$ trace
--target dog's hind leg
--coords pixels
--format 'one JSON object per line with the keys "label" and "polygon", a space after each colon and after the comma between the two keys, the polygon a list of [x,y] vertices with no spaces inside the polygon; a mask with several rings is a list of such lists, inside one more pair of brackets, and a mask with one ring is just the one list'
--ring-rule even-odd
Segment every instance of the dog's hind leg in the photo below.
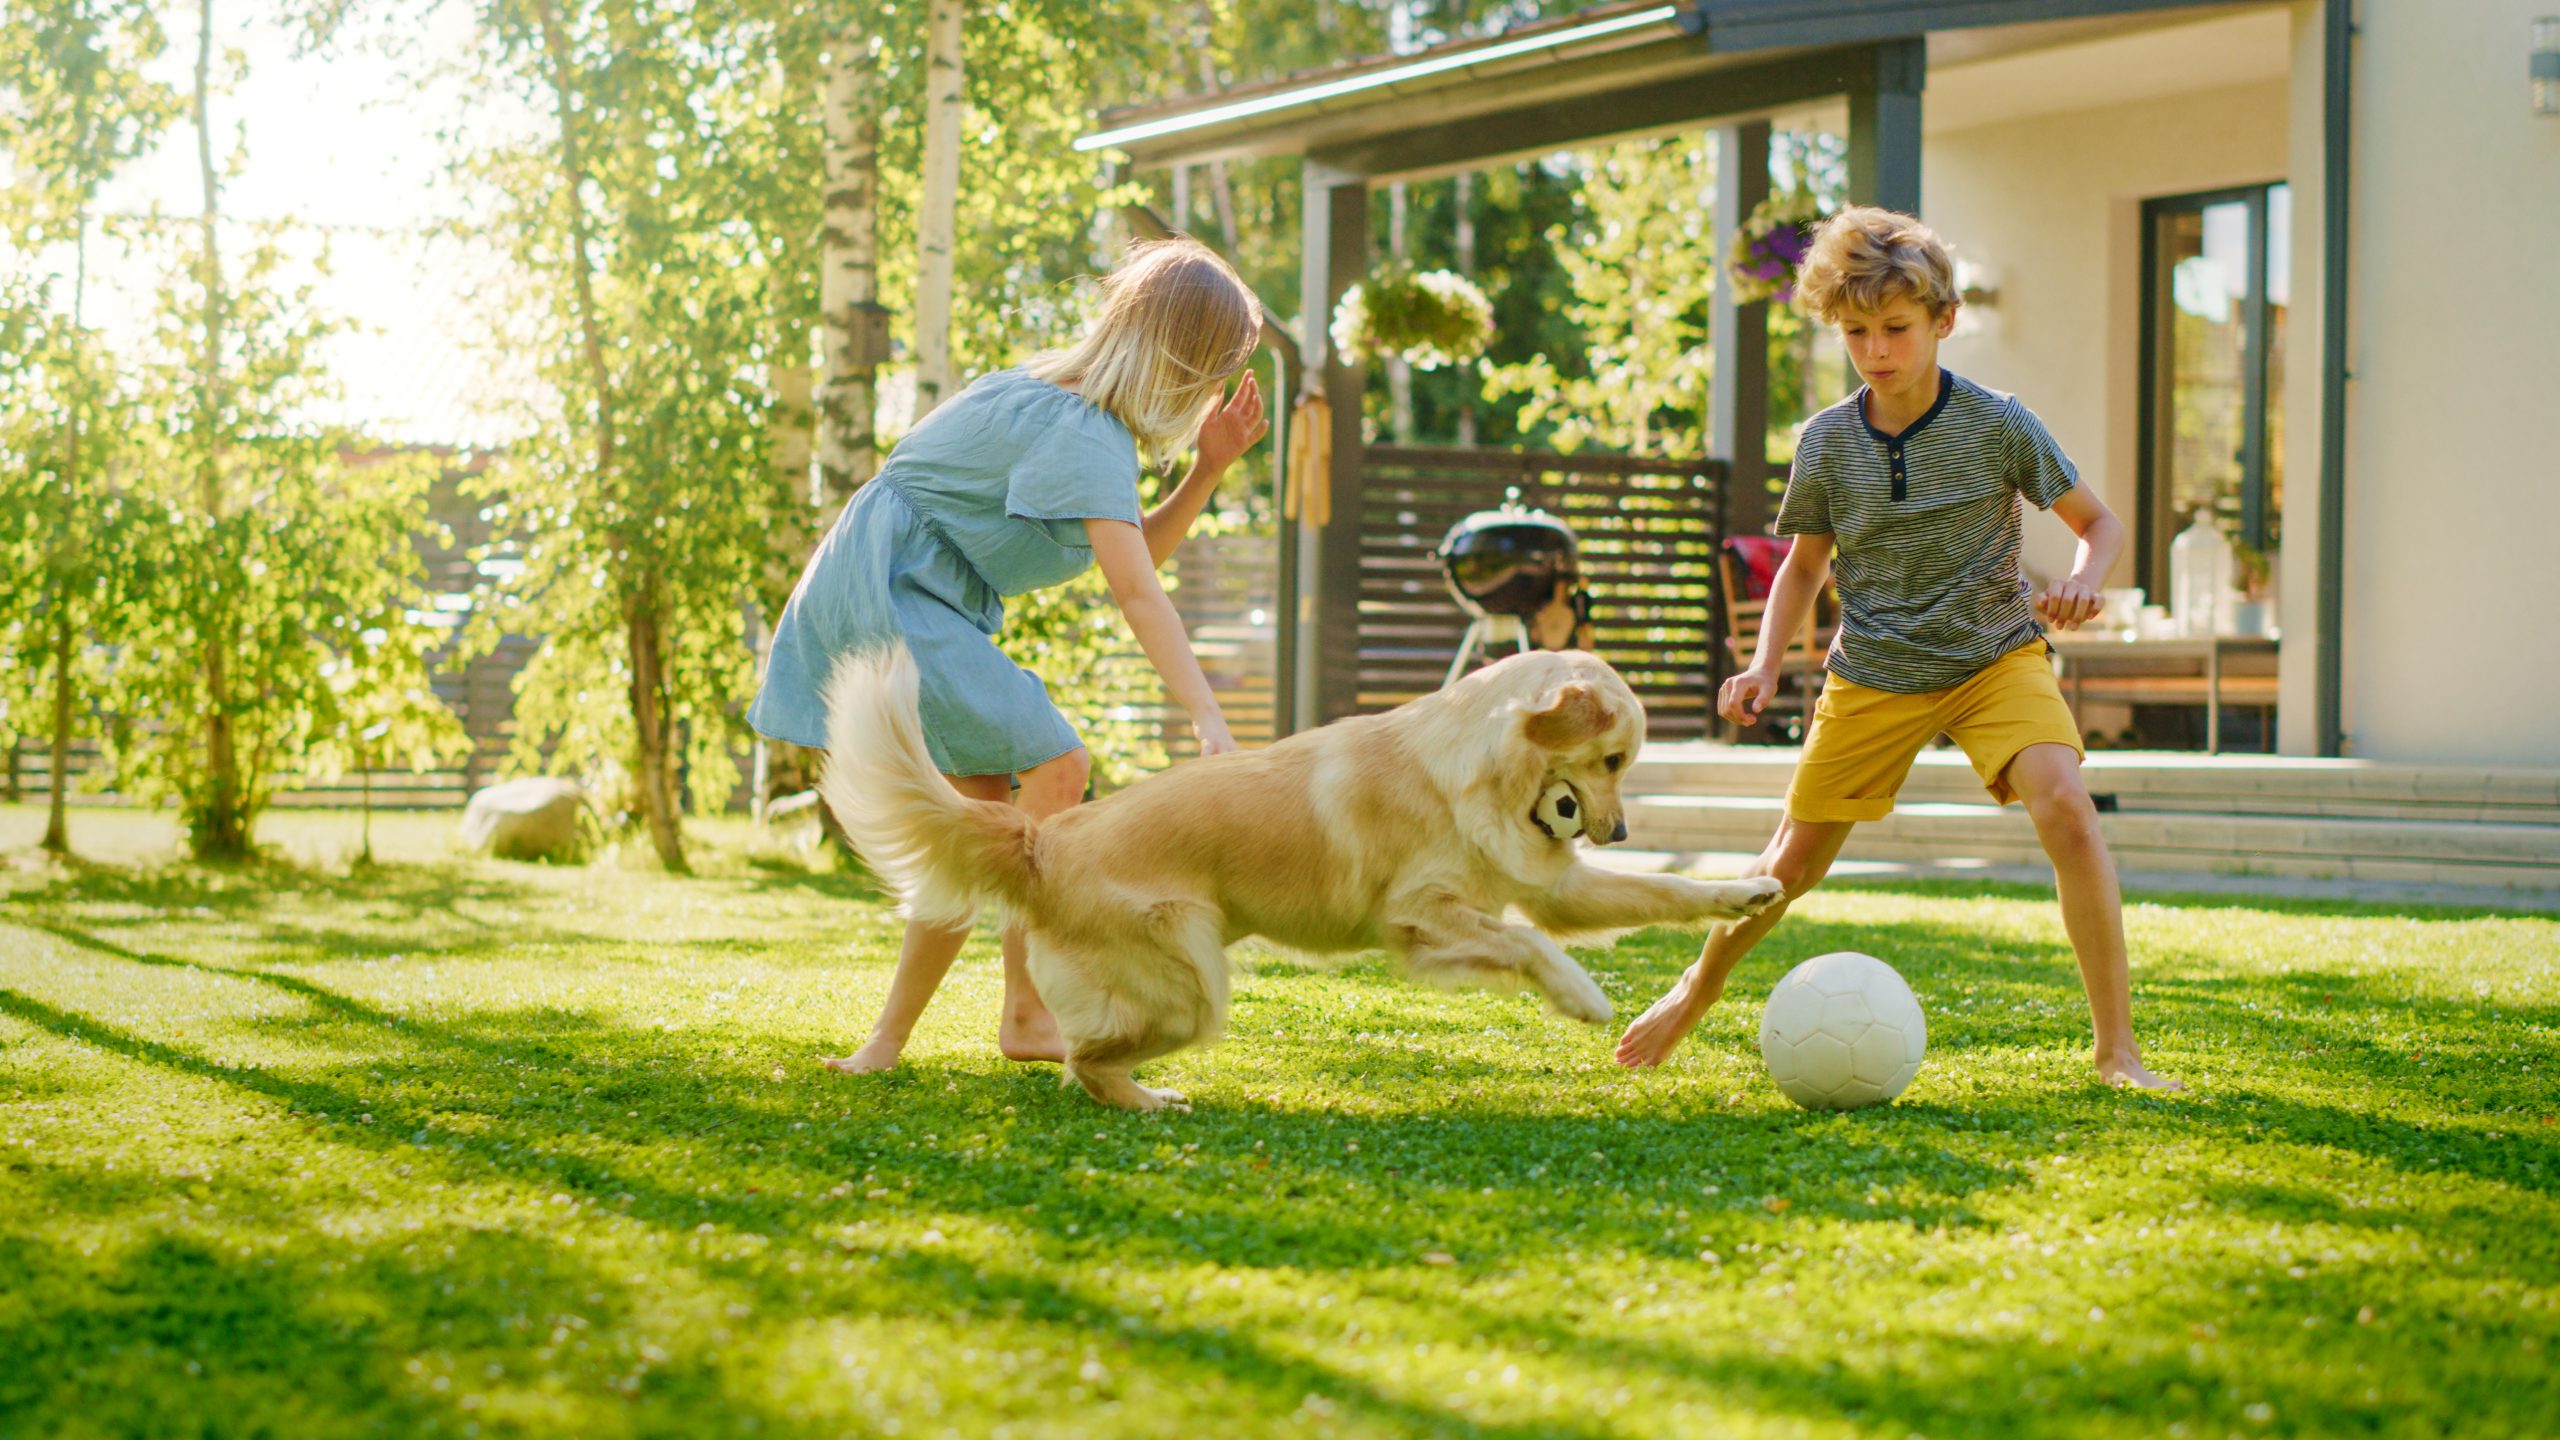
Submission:
{"label": "dog's hind leg", "polygon": [[1176,935],[1129,939],[1127,949],[1105,960],[1033,935],[1029,960],[1033,981],[1056,1017],[1066,1050],[1062,1079],[1079,1085],[1101,1103],[1132,1110],[1189,1109],[1182,1093],[1136,1083],[1130,1072],[1143,1062],[1217,1036],[1223,1025],[1224,960],[1212,926],[1206,936],[1214,972],[1203,973],[1202,958],[1165,939],[1194,939],[1196,927],[1185,924]]}
{"label": "dog's hind leg", "polygon": [[1410,897],[1389,909],[1390,927],[1407,968],[1415,977],[1439,983],[1508,987],[1525,981],[1536,986],[1560,1013],[1595,1025],[1611,1019],[1612,1005],[1590,976],[1548,937],[1533,930],[1497,920],[1449,892],[1434,890]]}
{"label": "dog's hind leg", "polygon": [[1130,1072],[1136,1064],[1181,1047],[1185,1039],[1150,1030],[1128,1038],[1105,1038],[1070,1044],[1065,1065],[1065,1078],[1083,1087],[1094,1099],[1113,1107],[1137,1111],[1176,1110],[1187,1112],[1190,1108],[1185,1095],[1173,1089],[1146,1086],[1135,1081]]}

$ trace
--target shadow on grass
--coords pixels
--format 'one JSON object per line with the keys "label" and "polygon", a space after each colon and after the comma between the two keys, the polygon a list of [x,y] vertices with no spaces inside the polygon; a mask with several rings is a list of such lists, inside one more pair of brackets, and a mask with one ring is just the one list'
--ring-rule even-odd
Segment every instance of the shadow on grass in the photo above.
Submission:
{"label": "shadow on grass", "polygon": [[876,877],[858,866],[844,865],[812,870],[793,862],[769,862],[750,858],[745,887],[752,893],[805,893],[844,901],[886,905],[892,899]]}
{"label": "shadow on grass", "polygon": [[[99,1257],[0,1236],[0,1345],[25,1362],[0,1371],[0,1414],[73,1417],[105,1434],[196,1433],[205,1416],[286,1433],[429,1433],[513,1414],[551,1432],[834,1434],[866,1429],[854,1358],[792,1349],[792,1337],[831,1320],[877,1321],[860,1364],[883,1369],[982,1344],[1064,1378],[1079,1356],[1098,1356],[1154,1392],[1135,1434],[1290,1429],[1293,1412],[1398,1434],[1596,1440],[1639,1432],[1610,1414],[1632,1390],[1698,1424],[1753,1418],[1852,1423],[1878,1432],[2066,1437],[2187,1422],[2318,1435],[2432,1430],[2457,1414],[2468,1433],[2530,1433],[2555,1389],[2549,1373],[2508,1363],[2514,1338],[2550,1328],[2468,1306],[2432,1318],[2491,1328],[2376,1378],[2302,1317],[2351,1332],[2359,1305],[2400,1289],[2389,1271],[2359,1263],[2300,1269],[2230,1252],[2185,1256],[2177,1275],[2019,1291],[1989,1326],[1952,1323],[1921,1308],[1877,1312],[1871,1294],[1770,1280],[1745,1264],[1653,1272],[1738,1308],[1782,1289],[1787,1319],[1765,1329],[1663,1329],[1602,1293],[1516,1292],[1496,1262],[1451,1272],[1405,1268],[1360,1278],[1361,1322],[1450,1337],[1472,1369],[1464,1381],[1381,1383],[1377,1342],[1277,1291],[1190,1319],[1066,1258],[964,1255],[896,1242],[806,1246],[741,1262],[672,1241],[663,1249],[682,1286],[546,1235],[441,1223],[406,1238],[344,1237],[315,1248],[242,1247],[161,1232]],[[943,1380],[956,1423],[1053,1421],[1084,1396],[1033,1383],[984,1398],[964,1371]],[[1491,1373],[1508,1356],[1551,1390],[1546,1414],[1511,1419],[1535,1394]],[[2054,1344],[2038,1332],[2098,1303],[2113,1327]],[[2248,1307],[2238,1296],[2281,1292],[2282,1305]]]}
{"label": "shadow on grass", "polygon": [[[1613,1182],[1633,1155],[1645,1180],[1691,1183],[1707,1172],[1757,1177],[1817,1211],[1869,1218],[1862,1196],[1871,1188],[1902,1189],[1917,1224],[1974,1224],[1967,1196],[2020,1183],[2015,1173],[1967,1153],[1980,1129],[2048,1125],[2050,1110],[2022,1110],[1977,1092],[1952,1109],[1905,1103],[1875,1147],[1839,1150],[1863,1122],[1797,1114],[1736,1116],[1687,1100],[1643,1121],[1615,1120],[1605,1163],[1590,1166],[1592,1117],[1479,1096],[1426,1116],[1350,1119],[1216,1098],[1221,1124],[1296,1147],[1366,1138],[1370,1150],[1356,1163],[1319,1162],[1300,1180],[1273,1178],[1282,1200],[1353,1176],[1460,1192]],[[272,989],[307,1003],[319,1017],[261,1021],[371,1054],[396,1035],[413,1053],[379,1056],[366,1069],[386,1084],[350,1090],[220,1065],[14,994],[0,1007],[29,1023],[316,1111],[401,1113],[403,1093],[436,1089],[441,1107],[507,1116],[519,1102],[501,1086],[486,1095],[442,1083],[450,1075],[561,1070],[593,1080],[597,1106],[645,1107],[645,1118],[605,1116],[593,1132],[635,1145],[663,1137],[659,1123],[680,1114],[708,1127],[763,1134],[799,1118],[782,1107],[805,1098],[755,1087],[746,1073],[765,1061],[702,1075],[703,1052],[566,1010],[525,1010],[466,1024],[392,1013],[297,976],[137,950],[60,921],[36,920],[30,928],[130,964],[187,970]],[[2067,950],[1926,922],[1881,927],[1807,923],[1792,928],[1787,950],[1812,954],[1887,929],[1892,951],[1932,1005],[1932,1051],[1942,1057],[1974,1049],[2077,1048],[2082,1019]],[[2231,1120],[2419,1169],[2450,1168],[2546,1192],[2559,1172],[2549,1141],[2523,1136],[2491,1144],[2459,1132],[2415,1127],[2366,1110],[2302,1106],[2228,1087],[2164,1113],[2093,1088],[2088,1100],[2115,1124],[2210,1130]],[[2146,981],[2146,1019],[2167,1028],[2209,1031],[2228,1043],[2317,1065],[2338,1076],[2342,1093],[2438,1078],[2360,1034],[2341,1013],[2309,1003],[2314,996],[2369,1009],[2402,1003],[2365,977],[2299,973],[2273,982],[2305,1003],[2279,1012],[2235,999],[2207,981]],[[1404,1083],[1491,1087],[1549,1065],[1460,1062],[1456,1075],[1427,1051],[1346,1041],[1280,1042],[1242,1033],[1217,1055],[1278,1051],[1325,1089],[1371,1097]],[[2529,1075],[2560,1060],[2550,1035],[2560,1010],[2431,999],[2430,1009],[2453,1012],[2449,1060],[2522,1059]],[[1438,1174],[1420,1161],[1379,1177],[1380,1159],[1424,1135],[1414,1125],[1504,1127],[1512,1133],[1490,1153],[1466,1148]],[[1079,1113],[1120,1126],[1139,1124],[1023,1075],[991,1092],[1071,1126]],[[908,1075],[871,1083],[882,1117],[949,1108]],[[547,1125],[570,1117],[540,1109],[509,1128],[510,1155],[562,1138]],[[1819,1176],[1795,1174],[1808,1132],[1821,1134]],[[435,1147],[476,1153],[482,1139],[420,1129]],[[688,942],[688,954],[755,953],[752,941]],[[637,1194],[649,1187],[632,1177],[598,1173],[594,1185]],[[1278,1225],[1282,1240],[1326,1249],[1325,1236]],[[740,1105],[742,1090],[767,1098]]]}
{"label": "shadow on grass", "polygon": [[[1873,1433],[2076,1437],[2112,1433],[2248,1433],[2281,1416],[2280,1430],[2299,1434],[2438,1433],[2450,1414],[2478,1433],[2514,1433],[2499,1419],[2530,1421],[2538,1401],[2511,1391],[2519,1371],[2477,1348],[2444,1357],[2425,1372],[2396,1371],[2392,1388],[2348,1385],[2347,1341],[2323,1342],[2322,1332],[2353,1331],[2359,1303],[2391,1288],[2374,1267],[2351,1264],[2302,1280],[2280,1262],[2189,1256],[2176,1286],[2142,1282],[2041,1296],[1977,1329],[1952,1328],[1923,1310],[1878,1314],[1862,1300],[1784,1289],[1783,1302],[1814,1335],[1731,1334],[1683,1345],[1684,1335],[1645,1332],[1636,1324],[1599,1325],[1413,1288],[1409,1302],[1461,1317],[1464,1327],[1507,1351],[1567,1354],[1600,1373],[1666,1385],[1687,1383],[1744,1411],[1859,1422]],[[2109,1321],[2093,1342],[2054,1343],[2051,1324],[2069,1325],[2100,1299]],[[1747,1270],[1702,1271],[1700,1288],[1778,1291]],[[2281,1313],[2250,1313],[2227,1298],[2269,1289],[2286,1293]],[[2108,1336],[2212,1339],[2208,1345],[2108,1344]],[[1798,1353],[1825,1330],[1841,1344],[1807,1357]],[[2556,1388],[2546,1375],[2525,1388],[2549,1394]]]}
{"label": "shadow on grass", "polygon": [[[1211,1098],[1204,1114],[1174,1121],[1111,1114],[1046,1082],[1047,1072],[1015,1072],[956,1100],[931,1071],[882,1078],[857,1092],[876,1103],[865,1120],[805,1129],[825,1092],[755,1080],[764,1058],[705,1071],[703,1051],[559,1010],[515,1012],[481,1025],[458,1025],[393,1015],[294,976],[228,969],[92,943],[138,964],[202,970],[304,999],[369,1060],[306,1079],[217,1062],[3,990],[0,1012],[126,1057],[250,1091],[310,1114],[375,1117],[373,1127],[333,1126],[330,1139],[371,1148],[407,1147],[497,1178],[631,1198],[633,1216],[677,1231],[704,1221],[765,1234],[862,1207],[819,1198],[846,1179],[909,1201],[1043,1228],[1058,1245],[1094,1244],[1227,1265],[1362,1268],[1405,1262],[1415,1249],[1409,1220],[1354,1219],[1384,1210],[1429,1214],[1452,1235],[1582,1233],[1585,1243],[1674,1256],[1695,1247],[1695,1234],[1666,1234],[1656,1219],[1585,1215],[1581,1195],[1700,1197],[1708,1183],[1732,1192],[1697,1222],[1779,1195],[1797,1215],[1961,1230],[1982,1225],[1975,1198],[2031,1183],[1999,1145],[2065,1125],[2106,1146],[2216,1137],[2232,1131],[2349,1151],[2410,1170],[2450,1169],[2544,1194],[2560,1176],[2560,1150],[2534,1137],[2491,1140],[2371,1114],[2227,1089],[2197,1103],[2142,1106],[2095,1087],[2026,1105],[1989,1096],[1841,1118],[1778,1110],[1727,1113],[1691,1095],[1654,1115],[1599,1120],[1487,1095],[1422,1111],[1350,1116]],[[666,1149],[717,1169],[751,1149],[768,1181],[753,1199],[660,1180]],[[1201,1187],[1158,1151],[1175,1134],[1208,1151],[1225,1184]],[[590,1081],[573,1096],[528,1102],[521,1077]],[[1003,1133],[991,1152],[934,1140],[974,1129]],[[1379,1055],[1352,1048],[1335,1063],[1375,1068]],[[393,1035],[413,1050],[382,1053]]]}
{"label": "shadow on grass", "polygon": [[537,893],[516,880],[457,864],[376,864],[343,875],[275,859],[228,865],[194,862],[136,869],[73,858],[58,861],[55,874],[8,897],[14,908],[59,908],[83,905],[131,907],[148,911],[237,920],[283,902],[349,905],[381,911],[402,922],[449,915],[459,902],[518,903]]}
{"label": "shadow on grass", "polygon": [[[276,990],[312,1007],[303,1029],[374,1056],[290,1073],[223,1063],[18,992],[0,990],[0,1014],[115,1055],[289,1106],[314,1140],[395,1157],[445,1179],[501,1182],[614,1207],[707,1280],[776,1311],[1021,1321],[1062,1351],[1098,1344],[1148,1369],[1240,1391],[1266,1417],[1318,1394],[1349,1418],[1408,1433],[1603,1436],[1624,1433],[1598,1412],[1568,1423],[1507,1424],[1382,1388],[1323,1358],[1310,1312],[1277,1310],[1238,1325],[1185,1324],[1069,1270],[1088,1265],[1337,1273],[1365,1291],[1466,1320],[1463,1333],[1756,1410],[1903,1430],[2071,1435],[2197,1414],[2237,1428],[2243,1405],[2267,1403],[2296,1431],[2392,1428],[2412,1415],[2466,1414],[2488,1428],[2543,1412],[2513,1366],[2515,1329],[2550,1322],[2484,1299],[2414,1321],[2434,1369],[2399,1369],[2388,1408],[2255,1360],[2240,1339],[2301,1358],[2303,1313],[2345,1324],[2372,1285],[2345,1266],[2298,1281],[2254,1257],[2180,1255],[2174,1296],[2104,1300],[2150,1335],[2229,1330],[2211,1365],[2159,1344],[2119,1351],[2038,1344],[2033,1331],[1954,1333],[1906,1316],[1868,1363],[1774,1352],[1756,1334],[1648,1337],[1581,1305],[1570,1322],[1469,1282],[1574,1253],[1681,1263],[1701,1246],[1922,1230],[1978,1239],[2064,1130],[2082,1152],[2286,1143],[2360,1157],[2410,1175],[2453,1172],[2546,1198],[2560,1175],[2552,1141],[2406,1120],[2388,1111],[2393,1090],[2440,1083],[2357,1031],[2346,1011],[2405,1005],[2379,978],[2307,972],[2252,979],[2245,992],[2179,977],[2144,982],[2147,1019],[2274,1055],[2315,1048],[2343,1103],[2311,1104],[2239,1085],[2160,1103],[2090,1088],[1972,1096],[1844,1117],[1721,1108],[1694,1087],[1664,1086],[1658,1110],[1639,1116],[1568,1113],[1519,1083],[1542,1059],[1425,1072],[1430,1057],[1345,1036],[1277,1043],[1243,1033],[1210,1062],[1193,1117],[1133,1117],[1102,1111],[1035,1071],[923,1066],[869,1082],[760,1080],[769,1052],[726,1063],[695,1044],[552,1007],[454,1021],[399,1016],[301,977],[153,954],[48,920],[55,937],[146,968],[183,969]],[[181,1334],[247,1334],[236,1376],[202,1394],[280,1427],[415,1429],[461,1416],[376,1360],[386,1346],[523,1356],[509,1316],[575,1305],[603,1331],[635,1327],[632,1277],[597,1274],[546,1239],[443,1226],[459,1257],[422,1270],[387,1244],[331,1241],[330,1260],[229,1256],[188,1239],[155,1235],[110,1266],[0,1240],[0,1297],[69,1289],[72,1312],[19,1395],[55,1413],[139,1387],[138,1406],[183,1393]],[[2067,950],[1932,922],[1798,926],[1754,970],[1829,948],[1888,948],[1928,997],[1937,1050],[2078,1048],[2085,1020]],[[747,1398],[709,1351],[649,1372],[632,1398],[670,1430],[727,1430],[744,1413],[773,1431],[842,1429]],[[2551,1009],[2428,998],[2423,1013],[2458,1059],[2513,1047],[2549,1074]],[[2202,1198],[2281,1223],[2422,1224],[2413,1214],[2314,1208],[2300,1187],[2205,1180]],[[1316,1092],[1390,1101],[1385,1113],[1336,1113],[1257,1099],[1256,1049],[1280,1049]],[[731,1259],[695,1247],[704,1224],[816,1260],[839,1256],[846,1226],[876,1227],[849,1275],[802,1274],[762,1250]],[[973,1217],[1019,1245],[1001,1263],[975,1263],[906,1246],[901,1238],[947,1216]],[[2490,1248],[2517,1217],[2470,1204],[2425,1215],[2435,1243]],[[164,1196],[76,1171],[56,1203],[139,1210]],[[580,1402],[621,1404],[621,1369],[558,1358]],[[48,1323],[37,1301],[0,1299],[0,1341]],[[322,1394],[292,1396],[271,1375],[298,1351]],[[1452,1251],[1466,1271],[1427,1282],[1414,1266],[1430,1250]],[[2517,1273],[2548,1285],[2555,1263],[2539,1241]],[[2292,1284],[2283,1313],[2235,1297]],[[1395,1107],[1396,1083],[1428,1079],[1433,1098]],[[1832,1303],[1810,1292],[1781,1301],[1794,1313]],[[164,1315],[136,1318],[138,1296],[159,1296]],[[1738,1266],[1699,1285],[1751,1285]]]}

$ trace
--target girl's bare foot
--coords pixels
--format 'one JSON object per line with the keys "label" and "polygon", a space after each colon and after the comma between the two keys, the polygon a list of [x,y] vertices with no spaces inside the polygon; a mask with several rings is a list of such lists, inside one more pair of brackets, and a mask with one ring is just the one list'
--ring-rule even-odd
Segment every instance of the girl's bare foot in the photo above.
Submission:
{"label": "girl's bare foot", "polygon": [[1675,985],[1625,1029],[1613,1054],[1618,1064],[1632,1069],[1660,1065],[1694,1027],[1716,996],[1702,992],[1702,985],[1694,974],[1685,971]]}
{"label": "girl's bare foot", "polygon": [[2095,1063],[2103,1080],[2112,1085],[2171,1092],[2182,1091],[2185,1087],[2183,1082],[2158,1075],[2146,1068],[2137,1054],[2120,1058],[2100,1055]]}
{"label": "girl's bare foot", "polygon": [[821,1063],[828,1069],[845,1074],[868,1074],[890,1069],[898,1063],[903,1043],[876,1034],[851,1056],[822,1059]]}
{"label": "girl's bare foot", "polygon": [[1036,1004],[1029,1007],[1009,1009],[999,1023],[999,1051],[1006,1059],[1025,1062],[1064,1062],[1065,1052],[1053,1015],[1044,1007]]}

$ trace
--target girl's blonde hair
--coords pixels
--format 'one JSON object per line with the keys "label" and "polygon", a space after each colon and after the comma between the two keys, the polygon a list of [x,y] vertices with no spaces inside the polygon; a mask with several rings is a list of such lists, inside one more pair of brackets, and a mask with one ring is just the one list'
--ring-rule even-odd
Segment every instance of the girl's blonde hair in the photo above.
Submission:
{"label": "girl's blonde hair", "polygon": [[1126,425],[1150,459],[1159,464],[1188,448],[1229,379],[1246,365],[1260,333],[1260,304],[1226,261],[1196,241],[1177,237],[1134,243],[1123,261],[1099,283],[1100,311],[1082,336],[1067,346],[1035,355],[1025,365],[1032,376],[1069,386]]}
{"label": "girl's blonde hair", "polygon": [[1912,216],[1872,206],[1850,206],[1830,218],[1816,231],[1796,284],[1798,304],[1825,325],[1837,323],[1844,309],[1875,314],[1906,295],[1936,319],[1958,305],[1951,258],[1939,235]]}

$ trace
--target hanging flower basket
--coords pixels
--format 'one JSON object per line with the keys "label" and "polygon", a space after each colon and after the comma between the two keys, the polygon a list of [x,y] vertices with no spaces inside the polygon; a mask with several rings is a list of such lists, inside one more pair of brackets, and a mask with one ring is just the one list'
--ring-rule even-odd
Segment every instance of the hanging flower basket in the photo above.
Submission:
{"label": "hanging flower basket", "polygon": [[1753,209],[1737,228],[1734,251],[1726,266],[1738,301],[1745,304],[1768,300],[1792,301],[1798,271],[1809,251],[1815,230],[1828,218],[1810,192],[1794,191],[1772,194]]}
{"label": "hanging flower basket", "polygon": [[1357,364],[1382,355],[1399,355],[1416,368],[1430,370],[1479,358],[1491,344],[1493,311],[1483,292],[1471,281],[1446,269],[1418,273],[1405,269],[1388,269],[1349,289],[1336,306],[1329,329],[1334,345],[1346,360]]}

